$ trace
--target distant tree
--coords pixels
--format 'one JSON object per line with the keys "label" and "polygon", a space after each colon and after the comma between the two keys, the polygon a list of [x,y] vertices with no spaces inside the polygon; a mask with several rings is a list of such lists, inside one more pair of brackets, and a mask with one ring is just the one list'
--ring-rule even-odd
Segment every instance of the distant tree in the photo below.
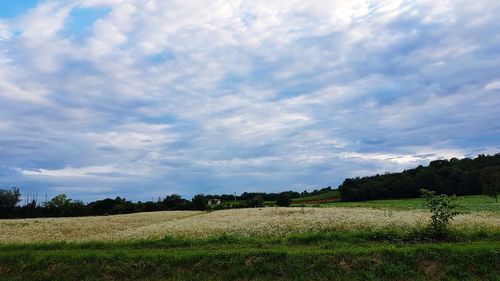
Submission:
{"label": "distant tree", "polygon": [[208,208],[208,204],[206,199],[204,195],[202,194],[196,194],[192,199],[192,201],[193,209],[198,210],[207,210]]}
{"label": "distant tree", "polygon": [[260,195],[256,195],[248,202],[248,206],[251,207],[262,207],[264,202],[264,200],[262,196]]}
{"label": "distant tree", "polygon": [[87,211],[86,206],[84,202],[80,200],[72,200],[69,205],[69,206],[67,210],[66,216],[82,216],[86,215]]}
{"label": "distant tree", "polygon": [[172,194],[165,197],[162,202],[165,209],[170,210],[178,208],[180,205],[184,204],[184,200],[185,201],[180,195],[176,194]]}
{"label": "distant tree", "polygon": [[69,205],[70,204],[72,200],[68,198],[67,197],[65,194],[59,194],[46,203],[46,206],[50,208],[60,209],[65,207]]}
{"label": "distant tree", "polygon": [[365,177],[358,177],[350,179],[345,179],[343,183],[338,187],[343,201],[358,201],[397,198],[413,198],[419,196],[421,188],[426,188],[434,191],[439,194],[473,195],[488,192],[492,197],[499,193],[491,183],[499,180],[493,181],[488,173],[481,178],[482,171],[487,168],[496,169],[500,169],[500,154],[493,155],[480,155],[474,159],[465,158],[461,159],[453,158],[449,160],[437,160],[433,161],[427,166],[420,166],[397,173],[388,173]]}
{"label": "distant tree", "polygon": [[290,206],[291,201],[290,197],[288,193],[283,192],[278,195],[278,197],[276,201],[276,205],[284,207],[286,207]]}
{"label": "distant tree", "polygon": [[0,189],[0,209],[6,209],[10,210],[14,208],[17,204],[17,203],[21,201],[20,197],[22,197],[18,188],[14,187],[15,188],[7,189]]}
{"label": "distant tree", "polygon": [[490,167],[482,170],[481,175],[481,183],[483,194],[490,196],[495,198],[496,203],[498,203],[498,195],[500,192],[500,168],[498,167]]}
{"label": "distant tree", "polygon": [[91,214],[94,215],[101,215],[112,214],[112,211],[116,201],[110,198],[106,198],[101,200],[97,200],[88,204],[87,207]]}
{"label": "distant tree", "polygon": [[65,194],[59,194],[53,198],[49,201],[45,203],[45,207],[51,211],[54,215],[59,216],[63,216],[67,215],[67,213],[71,206],[72,200],[68,198]]}

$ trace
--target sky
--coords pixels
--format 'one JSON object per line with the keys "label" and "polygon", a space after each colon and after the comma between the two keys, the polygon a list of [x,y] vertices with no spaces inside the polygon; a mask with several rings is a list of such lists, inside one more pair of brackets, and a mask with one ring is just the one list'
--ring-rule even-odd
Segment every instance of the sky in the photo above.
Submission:
{"label": "sky", "polygon": [[72,198],[86,201],[119,196],[134,200],[147,200],[174,193],[188,198],[199,193],[210,194],[314,189],[328,186],[337,187],[345,178],[398,171],[442,158],[469,157],[500,152],[500,0],[355,1],[245,0],[110,0],[20,1],[0,0],[0,187],[20,187],[22,192],[53,196],[63,192]]}

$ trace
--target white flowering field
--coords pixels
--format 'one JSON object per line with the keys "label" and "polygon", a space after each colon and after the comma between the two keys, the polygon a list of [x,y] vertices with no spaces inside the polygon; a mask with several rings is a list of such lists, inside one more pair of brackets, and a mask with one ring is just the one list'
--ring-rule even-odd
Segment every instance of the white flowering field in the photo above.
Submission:
{"label": "white flowering field", "polygon": [[[367,229],[395,228],[403,231],[425,226],[430,216],[423,210],[398,210],[363,208],[344,208],[340,207],[324,208],[284,208],[270,207],[267,208],[223,210],[209,213],[192,211],[157,212],[99,217],[23,219],[9,220],[0,220],[0,242],[5,243],[29,242],[70,241],[102,241],[159,238],[166,236],[189,237],[204,237],[225,234],[241,236],[274,237],[290,234],[309,232],[334,231],[353,231]],[[455,229],[476,231],[481,229],[496,231],[500,231],[500,212],[474,212],[458,216],[452,224]]]}

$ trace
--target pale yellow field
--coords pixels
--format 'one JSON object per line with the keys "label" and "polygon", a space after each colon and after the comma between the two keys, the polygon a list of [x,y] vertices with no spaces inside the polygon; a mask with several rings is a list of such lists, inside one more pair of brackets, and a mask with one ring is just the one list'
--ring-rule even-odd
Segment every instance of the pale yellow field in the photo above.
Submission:
{"label": "pale yellow field", "polygon": [[[176,236],[203,237],[222,234],[229,234],[245,236],[278,236],[293,233],[316,231],[341,230],[378,229],[389,227],[407,229],[422,227],[427,223],[429,216],[426,212],[418,210],[408,210],[402,211],[365,208],[277,208],[271,208],[226,210],[208,213],[191,211],[141,213],[134,214],[99,217],[22,219],[12,220],[0,220],[0,242],[4,243],[23,242],[80,241],[101,240],[99,241],[159,238],[167,235]],[[453,223],[454,228],[469,230],[487,229],[496,231],[500,231],[500,214],[496,212],[476,212],[458,216]]]}

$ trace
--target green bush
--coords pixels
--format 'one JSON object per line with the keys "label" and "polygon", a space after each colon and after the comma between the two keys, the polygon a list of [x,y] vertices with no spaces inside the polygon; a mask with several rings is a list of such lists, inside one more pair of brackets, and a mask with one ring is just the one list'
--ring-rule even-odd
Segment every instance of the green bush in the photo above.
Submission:
{"label": "green bush", "polygon": [[447,237],[449,233],[449,222],[457,215],[462,213],[460,210],[460,205],[456,203],[456,199],[457,199],[455,195],[449,196],[443,194],[436,196],[434,191],[430,191],[425,189],[421,189],[422,196],[426,199],[425,205],[429,210],[431,214],[431,221],[428,227],[429,233],[435,238],[442,239]]}

